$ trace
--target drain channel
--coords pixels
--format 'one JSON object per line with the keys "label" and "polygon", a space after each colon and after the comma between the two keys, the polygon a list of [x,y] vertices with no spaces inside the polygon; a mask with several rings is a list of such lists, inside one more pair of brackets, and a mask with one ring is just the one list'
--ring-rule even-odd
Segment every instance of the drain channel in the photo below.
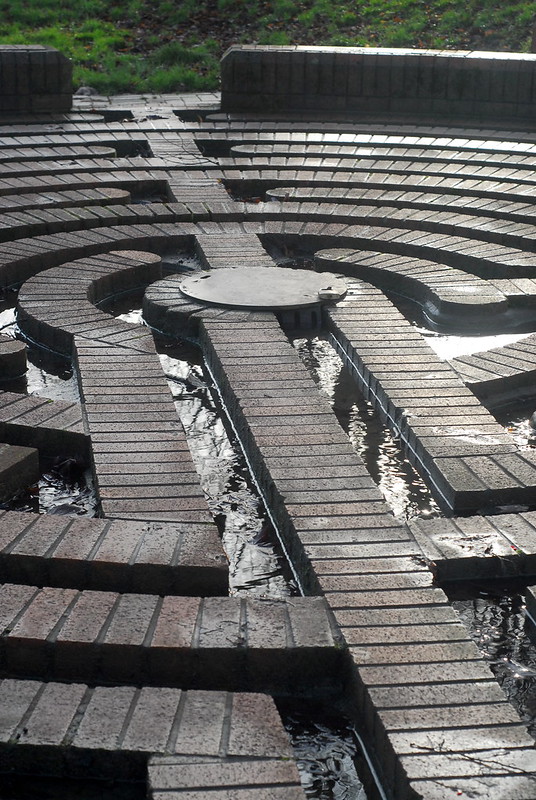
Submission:
{"label": "drain channel", "polygon": [[262,501],[260,493],[250,477],[251,473],[235,437],[227,435],[220,411],[213,398],[214,384],[210,387],[205,377],[199,351],[187,342],[172,344],[157,337],[156,341],[162,366],[168,381],[210,509],[221,531],[224,548],[230,561],[230,593],[234,595],[244,593],[280,598],[297,593],[298,579],[293,575],[276,541],[271,516]]}
{"label": "drain channel", "polygon": [[317,706],[309,707],[305,713],[303,707],[292,701],[276,702],[283,721],[292,742],[305,796],[311,800],[365,800],[369,797],[359,776],[363,768],[363,755],[352,724],[347,718],[336,715],[332,710]]}
{"label": "drain channel", "polygon": [[427,518],[440,515],[440,510],[426,485],[402,453],[399,443],[387,426],[383,425],[371,404],[365,401],[349,370],[349,365],[344,365],[341,355],[345,355],[334,340],[317,336],[313,338],[295,338],[293,343],[305,365],[322,392],[329,398],[338,421],[348,435],[353,447],[363,460],[371,476],[382,492],[386,501],[396,516],[404,519]]}
{"label": "drain channel", "polygon": [[455,610],[490,667],[509,700],[517,710],[532,736],[536,739],[536,644],[529,638],[528,627],[534,623],[527,618],[523,593],[526,586],[520,584],[498,587],[488,585],[470,586],[464,583],[448,587],[449,598]]}

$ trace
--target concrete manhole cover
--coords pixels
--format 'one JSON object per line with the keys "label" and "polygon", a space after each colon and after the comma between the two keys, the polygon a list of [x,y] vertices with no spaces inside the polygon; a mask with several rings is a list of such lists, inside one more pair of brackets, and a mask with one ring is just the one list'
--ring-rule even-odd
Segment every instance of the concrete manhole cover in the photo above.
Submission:
{"label": "concrete manhole cover", "polygon": [[183,294],[202,302],[232,307],[278,310],[292,309],[310,306],[318,303],[338,300],[346,294],[347,282],[342,276],[331,273],[316,273],[309,271],[274,267],[240,268],[220,269],[186,278],[180,285],[180,289]]}

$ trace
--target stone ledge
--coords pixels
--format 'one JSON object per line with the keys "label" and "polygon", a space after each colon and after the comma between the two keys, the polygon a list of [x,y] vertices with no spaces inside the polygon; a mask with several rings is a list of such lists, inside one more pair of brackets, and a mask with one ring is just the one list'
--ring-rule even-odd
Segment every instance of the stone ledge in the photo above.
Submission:
{"label": "stone ledge", "polygon": [[151,759],[149,766],[149,781],[152,800],[207,800],[208,796],[221,800],[231,797],[235,800],[301,800],[305,797],[294,762],[287,760],[244,759],[222,760],[207,759],[202,761],[184,757],[162,757],[156,756]]}
{"label": "stone ledge", "polygon": [[4,675],[106,683],[112,682],[236,691],[260,691],[280,694],[331,691],[342,688],[347,652],[323,598],[293,598],[287,601],[275,601],[233,598],[160,597],[148,595],[85,591],[4,584],[0,589],[2,601],[0,669]]}
{"label": "stone ledge", "polygon": [[131,592],[166,595],[226,595],[228,591],[228,567],[215,526],[161,522],[116,521],[36,515],[14,512],[0,512],[0,580],[10,583],[25,583],[75,589],[90,589],[102,591]]}
{"label": "stone ledge", "polygon": [[[191,691],[170,688],[117,686],[113,687],[92,687],[77,683],[49,683],[5,679],[0,681],[0,696],[3,712],[0,728],[0,772],[26,772],[64,777],[136,780],[146,780],[149,765],[149,787],[170,788],[170,781],[178,780],[175,766],[180,762],[190,764],[189,773],[192,783],[203,774],[203,763],[219,761],[223,765],[251,759],[258,762],[257,775],[267,770],[275,780],[283,768],[286,784],[299,786],[289,741],[271,697],[257,694],[229,694],[225,692]],[[277,765],[289,764],[286,769]]]}
{"label": "stone ledge", "polygon": [[72,403],[40,397],[0,391],[0,440],[11,444],[37,448],[41,454],[51,454],[55,456],[60,451],[79,456],[84,460],[88,458],[89,441],[83,427],[81,406],[77,403]]}

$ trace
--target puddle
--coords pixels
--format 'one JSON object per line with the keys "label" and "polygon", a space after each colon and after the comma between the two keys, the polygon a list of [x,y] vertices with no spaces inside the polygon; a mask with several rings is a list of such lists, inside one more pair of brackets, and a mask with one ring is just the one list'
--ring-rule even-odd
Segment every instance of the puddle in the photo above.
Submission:
{"label": "puddle", "polygon": [[348,435],[353,447],[364,462],[372,478],[378,486],[395,515],[404,519],[422,518],[440,515],[440,510],[423,481],[402,453],[399,443],[381,421],[371,405],[363,399],[352,377],[331,345],[320,336],[310,339],[299,338],[292,341],[305,364],[322,391],[329,399],[339,422]]}
{"label": "puddle", "polygon": [[325,713],[303,712],[290,703],[284,705],[278,704],[284,725],[291,739],[305,796],[311,800],[367,800],[368,796],[358,775],[357,761],[362,758],[351,723],[346,719]]}
{"label": "puddle", "polygon": [[536,737],[536,645],[531,642],[525,630],[524,598],[519,587],[514,593],[503,594],[500,590],[484,588],[470,597],[457,598],[465,589],[460,585],[454,595],[454,589],[449,588],[452,605],[466,626],[471,637],[490,666],[498,682],[505,692],[508,699],[517,709],[532,736]]}

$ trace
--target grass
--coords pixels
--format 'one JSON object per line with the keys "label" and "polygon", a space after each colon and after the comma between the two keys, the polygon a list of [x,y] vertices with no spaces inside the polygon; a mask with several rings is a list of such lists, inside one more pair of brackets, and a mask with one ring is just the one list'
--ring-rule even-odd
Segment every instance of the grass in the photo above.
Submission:
{"label": "grass", "polygon": [[0,43],[31,43],[52,45],[74,60],[74,86],[89,85],[102,93],[202,91],[218,88],[219,59],[225,48],[234,43],[338,45],[529,51],[533,24],[536,18],[536,2],[505,3],[500,0],[320,0],[153,0],[129,0],[114,6],[107,0],[0,0]]}

